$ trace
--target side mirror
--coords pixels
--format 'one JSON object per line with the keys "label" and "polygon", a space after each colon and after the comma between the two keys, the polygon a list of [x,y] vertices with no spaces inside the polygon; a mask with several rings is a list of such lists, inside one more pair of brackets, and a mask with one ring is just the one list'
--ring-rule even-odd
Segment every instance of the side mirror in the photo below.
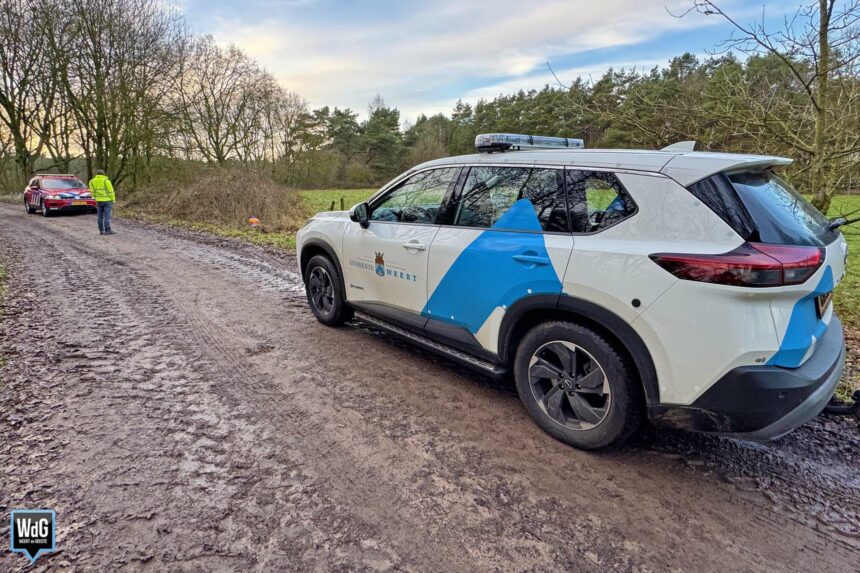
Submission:
{"label": "side mirror", "polygon": [[369,209],[367,203],[361,203],[352,207],[349,212],[350,220],[359,223],[363,229],[369,227]]}

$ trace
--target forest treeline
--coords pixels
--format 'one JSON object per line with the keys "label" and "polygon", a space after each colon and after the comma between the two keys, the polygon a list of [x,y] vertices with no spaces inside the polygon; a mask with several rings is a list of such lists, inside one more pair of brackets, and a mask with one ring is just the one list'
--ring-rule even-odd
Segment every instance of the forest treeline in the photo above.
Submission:
{"label": "forest treeline", "polygon": [[90,174],[99,167],[108,171],[120,189],[132,191],[176,170],[202,164],[231,165],[267,173],[277,182],[298,187],[376,186],[419,161],[472,151],[476,133],[512,132],[585,138],[587,147],[659,148],[678,141],[695,139],[703,150],[778,154],[796,159],[790,173],[798,186],[815,195],[817,206],[827,208],[831,194],[860,186],[860,45],[860,4],[856,1],[817,0],[801,6],[784,30],[770,31],[760,24],[739,25],[714,2],[694,0],[690,9],[732,22],[737,32],[708,59],[682,54],[651,70],[610,69],[600,78],[561,78],[542,89],[508,94],[470,104],[460,100],[447,115],[420,116],[413,124],[404,121],[394,103],[377,96],[362,113],[337,107],[311,109],[299,94],[279,84],[269,72],[235,46],[220,46],[211,37],[194,34],[181,14],[163,0],[0,0],[0,184],[8,191],[18,190],[36,169]]}

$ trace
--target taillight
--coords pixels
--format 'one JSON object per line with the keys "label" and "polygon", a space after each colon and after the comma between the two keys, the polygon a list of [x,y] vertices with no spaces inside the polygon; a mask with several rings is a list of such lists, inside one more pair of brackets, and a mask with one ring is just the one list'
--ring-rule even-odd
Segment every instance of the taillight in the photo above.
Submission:
{"label": "taillight", "polygon": [[661,253],[649,255],[651,259],[660,266],[680,279],[744,287],[770,287],[801,284],[807,280],[814,274],[824,261],[824,249],[815,247],[778,245],[755,243],[745,243],[732,251],[721,254],[691,254]]}

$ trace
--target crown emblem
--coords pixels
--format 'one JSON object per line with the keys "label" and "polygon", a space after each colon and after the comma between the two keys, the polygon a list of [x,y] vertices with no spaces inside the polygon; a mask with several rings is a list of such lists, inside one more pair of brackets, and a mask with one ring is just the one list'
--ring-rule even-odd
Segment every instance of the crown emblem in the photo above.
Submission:
{"label": "crown emblem", "polygon": [[379,265],[384,265],[384,253],[379,252],[375,252],[375,263]]}

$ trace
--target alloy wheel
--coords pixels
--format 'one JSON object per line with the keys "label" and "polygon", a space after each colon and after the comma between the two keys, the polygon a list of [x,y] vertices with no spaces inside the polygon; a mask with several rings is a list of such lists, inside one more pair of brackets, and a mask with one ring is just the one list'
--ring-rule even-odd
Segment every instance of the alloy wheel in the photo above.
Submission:
{"label": "alloy wheel", "polygon": [[325,315],[332,313],[334,309],[334,288],[332,280],[328,272],[322,267],[317,266],[311,271],[309,279],[309,286],[312,303],[317,311]]}
{"label": "alloy wheel", "polygon": [[555,422],[566,428],[576,430],[588,430],[602,423],[608,414],[611,403],[611,392],[608,379],[603,368],[592,355],[580,347],[568,341],[551,341],[538,348],[533,354],[529,362],[528,378],[532,393],[540,408]]}

